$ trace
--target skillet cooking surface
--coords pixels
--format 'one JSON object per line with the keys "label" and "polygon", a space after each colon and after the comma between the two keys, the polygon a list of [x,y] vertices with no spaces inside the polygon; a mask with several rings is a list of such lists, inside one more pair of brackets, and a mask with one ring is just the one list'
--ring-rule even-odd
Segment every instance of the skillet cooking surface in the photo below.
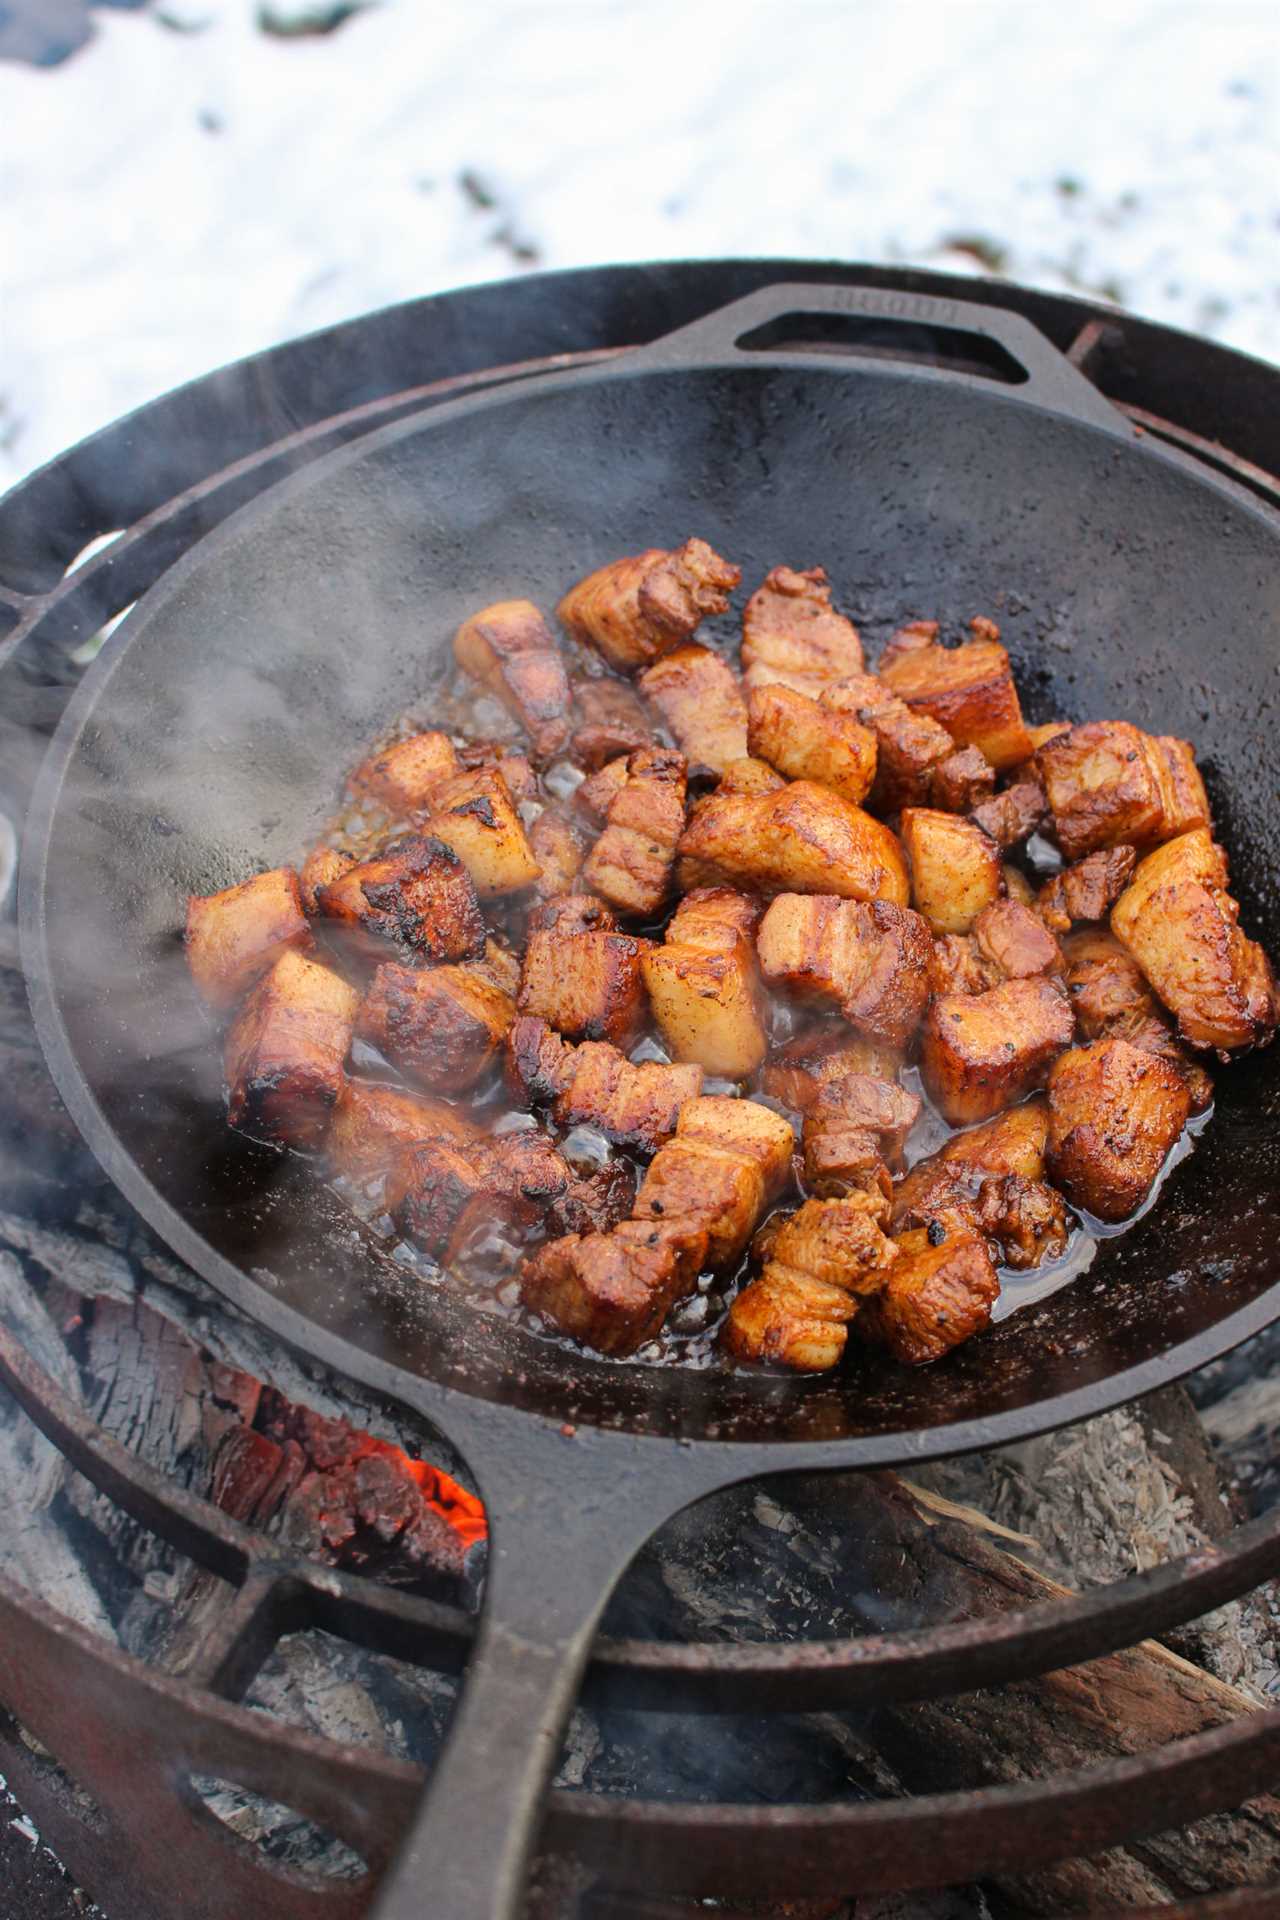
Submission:
{"label": "skillet cooking surface", "polygon": [[1087,1274],[929,1369],[911,1373],[873,1356],[819,1380],[646,1368],[571,1354],[398,1271],[308,1167],[227,1133],[215,1040],[189,986],[177,936],[188,891],[209,892],[299,855],[333,805],[345,767],[407,706],[427,720],[459,619],[486,602],[520,595],[549,609],[569,583],[610,557],[699,534],[742,566],[745,592],[774,564],[824,565],[874,654],[893,626],[915,614],[956,626],[982,611],[1001,622],[1030,719],[1121,717],[1195,742],[1250,933],[1280,951],[1280,759],[1272,710],[1280,694],[1280,541],[1266,511],[1149,444],[1042,410],[1011,390],[872,363],[850,367],[810,354],[698,367],[629,366],[557,377],[439,409],[327,458],[236,515],[145,596],[86,678],[47,761],[24,855],[24,948],[40,1030],[61,1089],[110,1173],[182,1255],[240,1304],[310,1344],[450,1387],[574,1421],[729,1440],[851,1441],[848,1457],[866,1465],[995,1441],[1111,1405],[1224,1349],[1280,1311],[1273,1246],[1280,1153],[1280,1048],[1221,1070],[1214,1120],[1138,1226],[1102,1246]]}

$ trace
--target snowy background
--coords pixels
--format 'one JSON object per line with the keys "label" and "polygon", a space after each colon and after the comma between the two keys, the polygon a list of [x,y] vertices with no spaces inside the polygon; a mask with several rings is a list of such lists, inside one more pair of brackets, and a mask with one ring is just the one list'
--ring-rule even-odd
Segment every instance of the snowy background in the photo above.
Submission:
{"label": "snowy background", "polygon": [[[384,0],[375,6],[306,0],[155,0],[128,10],[94,10],[89,43],[55,65],[0,61],[0,489],[119,413],[232,357],[403,297],[545,267],[662,256],[782,253],[929,264],[1099,295],[1280,360],[1280,6],[969,0],[826,4],[818,0],[520,0]],[[86,0],[7,0],[52,24],[85,17]],[[79,29],[44,46],[47,60],[73,45]]]}

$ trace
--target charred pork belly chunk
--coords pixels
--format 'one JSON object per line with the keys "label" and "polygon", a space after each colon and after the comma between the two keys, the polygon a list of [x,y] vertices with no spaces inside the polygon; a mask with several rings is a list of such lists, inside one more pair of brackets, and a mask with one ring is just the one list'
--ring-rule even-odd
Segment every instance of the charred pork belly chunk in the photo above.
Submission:
{"label": "charred pork belly chunk", "polygon": [[1193,1115],[1201,1113],[1210,1105],[1213,1095],[1212,1080],[1203,1066],[1191,1058],[1176,1038],[1168,1015],[1157,1003],[1135,960],[1113,935],[1101,929],[1083,929],[1068,936],[1064,944],[1067,987],[1080,1035],[1085,1041],[1116,1037],[1143,1051],[1159,1055],[1176,1067],[1187,1085]]}
{"label": "charred pork belly chunk", "polygon": [[674,550],[653,549],[608,563],[572,587],[558,605],[558,617],[572,636],[597,651],[618,672],[632,672],[647,666],[691,637],[704,617],[725,612],[741,577],[739,569],[716,553],[706,542],[693,537]]}
{"label": "charred pork belly chunk", "polygon": [[564,749],[569,736],[570,689],[564,662],[554,635],[536,606],[524,599],[493,604],[466,619],[454,637],[454,654],[461,667],[494,694],[525,730],[535,760],[546,762]]}
{"label": "charred pork belly chunk", "polygon": [[185,932],[185,949],[188,966],[199,993],[215,1009],[229,1008],[287,951],[306,951],[314,943],[304,912],[299,876],[290,868],[277,868],[210,896],[189,896]]}
{"label": "charred pork belly chunk", "polygon": [[1001,790],[980,798],[969,810],[969,818],[989,836],[1002,851],[1012,848],[1025,840],[1043,824],[1048,810],[1045,792],[1038,778],[1019,778]]}
{"label": "charred pork belly chunk", "polygon": [[1030,979],[1013,979],[979,994],[945,994],[932,1002],[922,1030],[921,1068],[927,1092],[946,1120],[957,1126],[984,1119],[1044,1084],[1053,1061],[1074,1036],[1074,1020],[1067,995],[1060,984],[1043,975]]}
{"label": "charred pork belly chunk", "polygon": [[913,1367],[934,1362],[987,1326],[1000,1290],[987,1241],[966,1209],[940,1210],[926,1228],[905,1230],[896,1236],[896,1256],[884,1277],[884,1284],[859,1318],[858,1331],[872,1341],[886,1345],[898,1360]]}
{"label": "charred pork belly chunk", "polygon": [[593,1127],[614,1143],[650,1155],[674,1134],[682,1106],[701,1093],[704,1072],[696,1064],[633,1063],[615,1047],[603,1042],[568,1043],[542,1019],[521,1016],[508,1034],[508,1080],[519,1103],[548,1104],[556,1126],[567,1129],[583,1125]]}
{"label": "charred pork belly chunk", "polygon": [[731,762],[747,755],[747,704],[736,674],[720,655],[697,643],[687,643],[666,654],[643,674],[638,684],[660,712],[690,766],[701,766],[721,774]]}
{"label": "charred pork belly chunk", "polygon": [[859,900],[884,899],[905,907],[909,896],[906,868],[899,842],[886,826],[828,789],[806,781],[794,781],[764,795],[716,792],[697,807],[679,843],[681,863],[677,878],[682,890],[703,885],[730,884],[768,895],[780,892],[828,893]]}
{"label": "charred pork belly chunk", "polygon": [[794,991],[833,1000],[857,1031],[901,1048],[919,1026],[929,999],[933,942],[921,915],[886,901],[845,901],[836,896],[782,893],[772,902],[761,924],[757,943],[762,971],[768,981],[783,983]]}
{"label": "charred pork belly chunk", "polygon": [[735,1359],[782,1366],[799,1371],[823,1371],[835,1365],[845,1351],[848,1325],[866,1298],[881,1289],[898,1251],[882,1230],[883,1216],[860,1194],[843,1198],[808,1200],[769,1234],[761,1274],[740,1291],[731,1305],[722,1336],[725,1348]]}
{"label": "charred pork belly chunk", "polygon": [[1010,979],[1029,978],[1048,973],[1059,975],[1065,972],[1065,961],[1057,942],[1033,909],[1007,896],[980,910],[968,935],[943,935],[934,942],[931,973],[934,993],[980,994]]}
{"label": "charred pork belly chunk", "polygon": [[647,917],[657,914],[669,893],[677,846],[685,825],[687,766],[682,754],[666,748],[645,748],[632,753],[625,762],[625,775],[608,807],[604,829],[590,851],[581,870],[583,882],[622,913]]}
{"label": "charred pork belly chunk", "polygon": [[1050,1125],[1046,1159],[1050,1177],[1072,1203],[1109,1222],[1122,1221],[1143,1204],[1190,1114],[1190,1097],[1186,1079],[1170,1061],[1136,1048],[1121,1038],[1108,1038],[1066,1051],[1055,1062],[1048,1081]]}
{"label": "charred pork belly chunk", "polygon": [[760,904],[727,888],[702,888],[686,894],[668,926],[664,943],[647,946],[642,956],[642,970],[653,1017],[672,1056],[678,1061],[695,1062],[710,1074],[742,1080],[759,1068],[768,1050],[753,936],[760,917]]}
{"label": "charred pork belly chunk", "polygon": [[1106,921],[1110,909],[1128,884],[1136,863],[1136,853],[1132,846],[1121,844],[1088,854],[1077,863],[1066,866],[1041,888],[1036,898],[1036,910],[1046,926],[1056,933],[1066,933],[1077,923],[1097,923]]}
{"label": "charred pork belly chunk", "polygon": [[744,609],[741,657],[748,692],[775,684],[815,697],[833,681],[862,671],[865,657],[855,625],[835,610],[825,570],[821,566],[799,571],[784,566],[773,568]]}
{"label": "charred pork belly chunk", "polygon": [[811,1193],[830,1196],[861,1190],[891,1195],[893,1171],[900,1169],[905,1138],[920,1113],[920,1098],[895,1083],[870,1074],[855,1072],[821,1082],[806,1109],[802,1131],[804,1185]]}
{"label": "charred pork belly chunk", "polygon": [[999,898],[1003,883],[999,848],[975,823],[960,816],[935,809],[908,808],[901,815],[900,835],[909,865],[912,902],[934,934],[963,934],[969,931],[979,913]]}
{"label": "charred pork belly chunk", "polygon": [[488,768],[455,775],[434,789],[424,831],[452,848],[468,871],[478,895],[485,898],[521,890],[533,884],[541,873],[507,782],[496,768]]}
{"label": "charred pork belly chunk", "polygon": [[405,964],[466,960],[484,951],[485,928],[471,876],[457,853],[440,839],[415,834],[398,841],[386,852],[369,860],[347,866],[334,879],[315,888],[315,911],[320,919],[342,929],[369,958],[382,959],[394,952]]}
{"label": "charred pork belly chunk", "polygon": [[635,1043],[643,1025],[646,1004],[641,960],[650,942],[617,931],[610,909],[586,894],[546,903],[531,919],[517,998],[519,1013],[540,1017],[567,1038],[607,1041],[624,1049]]}
{"label": "charred pork belly chunk", "polygon": [[351,775],[347,784],[352,794],[373,800],[400,819],[418,815],[429,809],[434,790],[462,769],[458,755],[447,734],[430,730],[393,743],[366,759]]}
{"label": "charred pork belly chunk", "polygon": [[987,1240],[994,1259],[1016,1269],[1028,1269],[1058,1257],[1067,1247],[1070,1229],[1062,1197],[1045,1179],[1050,1110],[1044,1098],[1039,1096],[953,1138],[935,1154],[917,1164],[898,1185],[894,1195],[892,1231],[929,1226],[939,1211],[967,1209],[969,1218]]}
{"label": "charred pork belly chunk", "polygon": [[479,1130],[463,1113],[445,1101],[416,1094],[398,1086],[348,1077],[337,1098],[325,1143],[326,1157],[334,1173],[363,1185],[388,1179],[405,1149],[439,1138],[461,1144],[479,1137]]}
{"label": "charred pork belly chunk", "polygon": [[913,709],[935,720],[959,747],[976,747],[999,773],[1019,765],[1030,757],[1033,747],[1023,718],[1008,656],[994,623],[980,617],[970,622],[971,639],[952,649],[938,643],[935,623],[922,622],[893,638],[877,666],[878,677]]}
{"label": "charred pork belly chunk", "polygon": [[926,714],[916,712],[877,676],[857,672],[826,686],[819,699],[823,708],[855,719],[876,737],[876,768],[867,803],[878,813],[893,814],[905,807],[933,805],[948,811],[963,811],[995,786],[995,770],[975,748],[958,749],[949,732]]}
{"label": "charred pork belly chunk", "polygon": [[321,1143],[343,1084],[343,1071],[356,1020],[359,995],[337,973],[296,951],[286,949],[253,989],[228,1030],[224,1056],[230,1125],[260,1138],[301,1149]]}
{"label": "charred pork belly chunk", "polygon": [[358,1032],[415,1084],[436,1092],[462,1092],[477,1084],[498,1056],[516,1014],[513,1000],[478,968],[452,964],[421,970],[390,963],[379,967],[359,1011]]}
{"label": "charred pork belly chunk", "polygon": [[750,697],[748,739],[751,755],[763,760],[790,779],[804,779],[829,788],[856,807],[866,798],[875,777],[877,748],[875,734],[852,715],[837,710],[779,683],[753,689]]}
{"label": "charred pork belly chunk", "polygon": [[1048,799],[1054,835],[1067,861],[1073,862],[1094,851],[1123,844],[1143,848],[1210,825],[1208,802],[1190,744],[1172,737],[1155,737],[1123,721],[1100,721],[1071,728],[1039,748],[1034,759]]}

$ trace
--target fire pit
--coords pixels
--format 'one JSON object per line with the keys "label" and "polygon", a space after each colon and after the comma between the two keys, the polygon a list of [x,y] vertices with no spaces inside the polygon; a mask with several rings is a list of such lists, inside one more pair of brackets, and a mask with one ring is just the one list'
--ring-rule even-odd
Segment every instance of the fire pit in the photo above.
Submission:
{"label": "fire pit", "polygon": [[[249,1328],[150,1239],[58,1121],[13,984],[1,1033],[13,1092],[2,1201],[12,1217],[0,1364],[41,1525],[26,1587],[1,1587],[0,1695],[12,1715],[3,1768],[39,1826],[109,1914],[366,1912],[446,1728],[485,1555],[482,1518],[448,1449],[352,1382],[319,1375]],[[1126,1550],[1142,1566],[1178,1536],[1145,1516],[1153,1547],[1135,1547],[1139,1505],[1094,1529],[1111,1550],[1080,1576],[1112,1582],[1074,1599],[1028,1568],[1030,1521],[993,1534],[963,1509],[992,1505],[1009,1463],[939,1471],[927,1487],[853,1476],[722,1494],[663,1531],[615,1597],[543,1831],[535,1911],[656,1914],[693,1895],[834,1913],[849,1895],[981,1881],[1018,1911],[1133,1905],[1280,1882],[1280,1817],[1270,1801],[1228,1816],[1280,1772],[1277,1712],[1140,1642],[1248,1592],[1280,1567],[1280,1524],[1264,1516],[1230,1529],[1188,1401],[1174,1391],[1151,1419],[1110,1431],[1178,1501],[1185,1552],[1120,1581]],[[19,822],[39,755],[100,629],[224,514],[320,451],[470,387],[624,350],[764,282],[786,277],[956,294],[953,281],[771,265],[629,270],[523,282],[380,315],[201,382],[76,450],[10,498],[0,516],[4,811]],[[1058,300],[983,286],[982,299],[1024,311],[1142,424],[1274,501],[1273,376],[1220,350]],[[1106,1437],[1084,1430],[1074,1470],[1086,1486]],[[1222,1365],[1197,1391],[1220,1398],[1232,1378]],[[1263,1913],[1272,1895],[1259,1890],[1227,1910]],[[115,531],[114,541],[68,575],[87,543]],[[1216,1823],[1170,1839],[1168,1830],[1209,1814]],[[32,1420],[69,1464],[41,1450]],[[977,1892],[952,1910],[982,1912]]]}

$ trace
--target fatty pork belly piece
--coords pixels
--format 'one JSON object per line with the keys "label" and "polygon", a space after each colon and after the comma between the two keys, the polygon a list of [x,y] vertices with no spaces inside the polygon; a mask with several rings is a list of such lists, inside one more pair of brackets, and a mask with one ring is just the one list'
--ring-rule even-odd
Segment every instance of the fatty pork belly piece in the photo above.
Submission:
{"label": "fatty pork belly piece", "polygon": [[765,1058],[767,1042],[753,936],[760,917],[759,903],[726,888],[701,888],[686,895],[669,924],[664,944],[646,947],[641,961],[651,1009],[664,1041],[675,1060],[694,1063],[714,1075],[741,1080],[756,1070]]}
{"label": "fatty pork belly piece", "polygon": [[1019,901],[1008,897],[993,902],[976,916],[970,935],[942,935],[934,944],[932,970],[934,993],[981,993],[1009,979],[1034,977],[1043,973],[1063,974],[1066,963],[1057,942],[1037,914]]}
{"label": "fatty pork belly piece", "polygon": [[895,1083],[903,1062],[902,1050],[866,1036],[827,1030],[800,1036],[775,1051],[759,1076],[759,1091],[802,1114],[811,1109],[822,1085],[854,1072]]}
{"label": "fatty pork belly piece", "polygon": [[855,625],[835,610],[825,570],[821,566],[800,571],[783,566],[772,569],[747,604],[743,618],[742,664],[748,692],[770,685],[780,685],[816,698],[829,683],[863,670],[864,653]]}
{"label": "fatty pork belly piece", "polygon": [[688,1220],[707,1232],[706,1264],[714,1269],[733,1265],[740,1257],[768,1205],[776,1198],[789,1176],[795,1139],[790,1123],[772,1110],[750,1100],[703,1096],[685,1103],[678,1116],[676,1136],[660,1148],[637,1195],[634,1217],[638,1220]]}
{"label": "fatty pork belly piece", "polygon": [[798,1371],[825,1371],[837,1363],[845,1350],[848,1326],[865,1298],[880,1289],[897,1253],[864,1195],[807,1201],[770,1235],[762,1272],[738,1293],[730,1308],[721,1337],[727,1352],[737,1360],[782,1366]]}
{"label": "fatty pork belly piece", "polygon": [[928,1226],[896,1234],[896,1257],[884,1276],[884,1285],[858,1317],[857,1330],[873,1342],[887,1346],[899,1362],[914,1366],[933,1363],[989,1325],[992,1308],[999,1295],[999,1281],[986,1239],[966,1209],[940,1210]]}
{"label": "fatty pork belly piece", "polygon": [[1018,778],[999,792],[990,794],[968,809],[970,818],[1003,852],[1024,841],[1042,825],[1048,812],[1046,795],[1038,777]]}
{"label": "fatty pork belly piece", "polygon": [[625,1049],[639,1036],[646,1008],[641,962],[649,942],[617,931],[608,908],[588,896],[576,895],[559,902],[550,902],[531,918],[517,1001],[520,1013],[541,1018],[567,1038],[606,1041]]}
{"label": "fatty pork belly piece", "polygon": [[937,809],[909,808],[901,814],[900,833],[909,864],[912,901],[935,935],[968,933],[979,913],[999,898],[1003,882],[999,849],[987,835],[970,820]]}
{"label": "fatty pork belly piece", "polygon": [[1137,856],[1133,846],[1121,844],[1091,853],[1078,862],[1065,867],[1041,888],[1036,898],[1036,910],[1046,926],[1056,933],[1065,933],[1078,922],[1095,923],[1106,921],[1111,907],[1124,890],[1133,874]]}
{"label": "fatty pork belly piece", "polygon": [[305,951],[314,943],[305,915],[299,877],[291,868],[278,868],[255,876],[235,886],[207,896],[189,895],[185,931],[185,955],[196,989],[209,1006],[219,1010],[230,1006],[287,951]]}
{"label": "fatty pork belly piece", "polygon": [[312,849],[304,861],[299,874],[301,898],[304,910],[310,917],[319,913],[318,894],[320,889],[337,881],[357,863],[355,857],[323,844]]}
{"label": "fatty pork belly piece", "polygon": [[1175,1018],[1180,1038],[1195,1048],[1216,1048],[1221,1053],[1270,1043],[1280,1016],[1276,985],[1266,953],[1238,927],[1239,906],[1228,890],[1227,857],[1204,827],[1182,835],[1148,854],[1139,864],[1130,883],[1111,910],[1111,928],[1137,962],[1153,989]]}
{"label": "fatty pork belly piece", "polygon": [[318,917],[343,930],[367,956],[377,959],[394,950],[405,963],[466,960],[484,951],[485,928],[472,879],[458,855],[441,840],[424,834],[405,837],[371,860],[350,865],[331,881],[316,888],[315,907]]}
{"label": "fatty pork belly piece", "polygon": [[609,806],[605,827],[582,866],[582,881],[621,912],[649,917],[659,911],[670,889],[671,873],[685,821],[687,768],[684,756],[668,748],[640,749],[626,759],[626,779]]}
{"label": "fatty pork belly piece", "polygon": [[855,1072],[823,1081],[805,1113],[802,1131],[804,1184],[811,1193],[829,1196],[860,1190],[891,1193],[891,1171],[901,1166],[905,1138],[919,1115],[920,1099],[895,1083],[872,1075]]}
{"label": "fatty pork belly piece", "polygon": [[747,755],[747,705],[737,677],[725,660],[705,646],[693,642],[674,649],[646,671],[638,682],[642,690],[659,710],[691,767],[699,764],[721,774],[730,763]]}
{"label": "fatty pork belly piece", "polygon": [[577,879],[587,852],[588,840],[572,819],[567,809],[553,803],[544,808],[528,829],[527,835],[531,851],[541,871],[534,887],[539,897],[548,898],[569,892]]}
{"label": "fatty pork belly piece", "polygon": [[563,750],[569,738],[570,689],[564,663],[556,640],[538,608],[525,599],[496,603],[467,618],[454,637],[454,653],[460,667],[492,692],[526,731],[534,758],[545,763]]}
{"label": "fatty pork belly piece", "polygon": [[892,640],[877,666],[878,677],[913,708],[937,721],[959,747],[975,746],[999,773],[1026,762],[1032,750],[1007,652],[1000,643],[998,627],[982,617],[970,622],[971,639],[954,648],[938,644],[936,624],[923,622]]}
{"label": "fatty pork belly piece", "polygon": [[1156,1001],[1134,958],[1112,934],[1098,927],[1073,932],[1064,942],[1067,987],[1081,1039],[1121,1038],[1140,1050],[1160,1056],[1177,1068],[1187,1086],[1193,1115],[1206,1111],[1213,1097],[1212,1079],[1198,1061],[1193,1061],[1175,1037],[1169,1018]]}
{"label": "fatty pork belly piece", "polygon": [[765,795],[716,792],[697,807],[678,846],[682,862],[678,877],[682,888],[711,884],[737,885],[759,893],[793,892],[827,894],[864,901],[883,899],[904,908],[908,903],[907,869],[898,841],[886,826],[824,787],[797,780]]}
{"label": "fatty pork belly piece", "polygon": [[468,871],[477,893],[484,898],[522,890],[538,880],[540,871],[509,787],[500,770],[491,767],[457,774],[434,789],[424,831],[452,848]]}
{"label": "fatty pork belly piece", "polygon": [[481,1079],[500,1052],[516,1013],[511,997],[475,966],[447,965],[419,970],[388,962],[378,968],[359,1012],[358,1032],[409,1078],[428,1090],[452,1094],[467,1090]]}
{"label": "fatty pork belly piece", "polygon": [[1054,1058],[1073,1039],[1074,1021],[1066,993],[1051,976],[1041,975],[1031,979],[1014,979],[979,994],[946,994],[934,1000],[923,1024],[921,1067],[927,1091],[944,1116],[954,1126],[985,1119],[1044,1083]]}
{"label": "fatty pork belly piece", "polygon": [[1047,796],[1054,836],[1069,863],[1099,849],[1124,844],[1146,848],[1211,824],[1206,794],[1189,744],[1173,737],[1155,737],[1123,721],[1101,721],[1071,728],[1036,751],[1035,762]]}
{"label": "fatty pork belly piece", "polygon": [[432,793],[442,782],[462,770],[457,753],[449,738],[440,731],[427,731],[384,747],[361,764],[348,779],[348,789],[356,796],[368,796],[396,817],[410,817],[430,808]]}
{"label": "fatty pork belly piece", "polygon": [[865,799],[875,778],[877,750],[876,735],[849,713],[839,711],[785,685],[771,684],[750,691],[748,741],[751,755],[767,762],[788,778],[809,780],[832,790],[855,807]]}
{"label": "fatty pork belly piece", "polygon": [[923,918],[912,910],[883,901],[844,901],[833,895],[781,894],[773,900],[760,926],[757,943],[762,971],[768,980],[835,1001],[854,1028],[893,1047],[903,1047],[921,1021],[929,999],[933,942]]}
{"label": "fatty pork belly piece", "polygon": [[1144,1202],[1188,1118],[1191,1102],[1185,1078],[1171,1062],[1133,1047],[1124,1039],[1111,1038],[1067,1050],[1054,1064],[1048,1083],[1050,1126],[1046,1158],[1051,1179],[1074,1204],[1109,1222],[1123,1221]]}
{"label": "fatty pork belly piece", "polygon": [[657,1222],[623,1222],[614,1232],[574,1233],[557,1239],[523,1262],[520,1289],[525,1305],[565,1333],[605,1355],[629,1355],[659,1333],[672,1307],[695,1283],[705,1255],[706,1231],[683,1225],[672,1231]]}
{"label": "fatty pork belly piece", "polygon": [[522,1015],[514,1024],[508,1036],[508,1082],[520,1103],[549,1103],[554,1123],[562,1129],[590,1125],[614,1143],[650,1155],[674,1134],[681,1106],[702,1092],[702,1067],[692,1064],[632,1063],[617,1048],[603,1042],[568,1043],[543,1020]]}
{"label": "fatty pork belly piece", "polygon": [[762,797],[782,791],[788,784],[787,780],[764,761],[748,755],[730,763],[724,772],[716,790],[716,797],[734,794]]}
{"label": "fatty pork belly piece", "polygon": [[898,1184],[893,1196],[893,1230],[927,1227],[940,1211],[966,1207],[1002,1263],[1023,1271],[1059,1256],[1067,1246],[1070,1228],[1061,1195],[1045,1181],[1049,1115],[1046,1099],[1037,1097],[953,1138],[938,1152],[917,1164]]}
{"label": "fatty pork belly piece", "polygon": [[675,550],[652,549],[608,563],[574,585],[559,603],[558,616],[571,635],[595,649],[618,672],[631,672],[647,666],[691,637],[704,616],[726,612],[729,593],[740,583],[740,569],[717,554],[706,542],[694,537]]}
{"label": "fatty pork belly piece", "polygon": [[320,1144],[343,1083],[343,1067],[351,1041],[358,1007],[358,994],[331,969],[288,949],[259,981],[237,1015],[227,1035],[224,1057],[230,1125],[277,1144],[306,1148]]}
{"label": "fatty pork belly piece", "polygon": [[[926,714],[914,712],[903,699],[872,674],[856,672],[824,688],[819,703],[826,709],[852,717],[875,735],[877,751],[875,776],[868,803],[880,813],[893,814],[905,807],[944,804],[934,791],[936,774],[960,753],[947,730]],[[981,780],[984,790],[994,784],[995,773],[983,759],[988,774]],[[942,786],[949,795],[955,792],[956,782],[943,775]],[[972,760],[965,763],[973,771]]]}
{"label": "fatty pork belly piece", "polygon": [[460,1144],[478,1138],[478,1129],[447,1102],[410,1092],[402,1087],[347,1077],[339,1094],[325,1142],[327,1160],[334,1173],[363,1185],[385,1181],[406,1149],[438,1138]]}
{"label": "fatty pork belly piece", "polygon": [[600,828],[606,823],[610,809],[629,781],[628,764],[630,756],[629,752],[602,764],[576,788],[573,794],[572,804],[577,812],[595,827]]}

